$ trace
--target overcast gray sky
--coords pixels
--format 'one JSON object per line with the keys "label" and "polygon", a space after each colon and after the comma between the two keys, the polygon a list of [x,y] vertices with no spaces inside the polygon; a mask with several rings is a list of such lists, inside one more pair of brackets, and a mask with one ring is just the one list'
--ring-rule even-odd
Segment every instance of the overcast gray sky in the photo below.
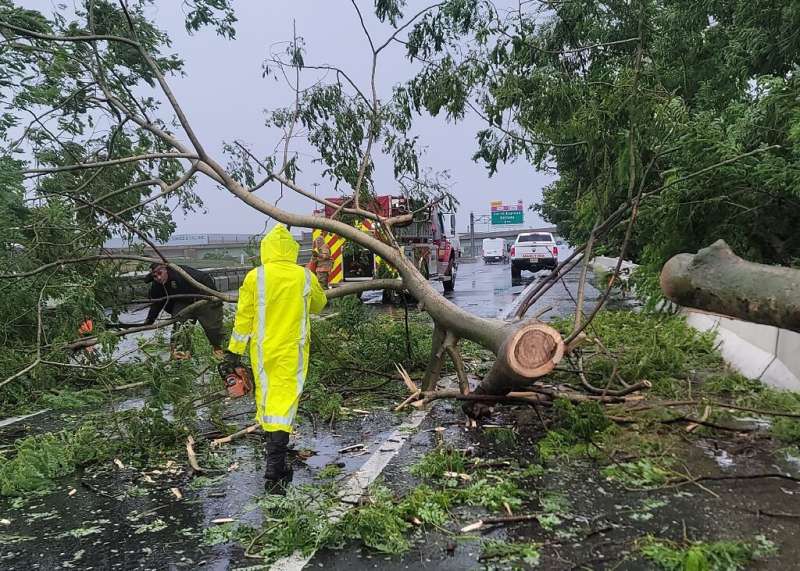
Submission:
{"label": "overcast gray sky", "polygon": [[[152,14],[157,24],[168,32],[173,42],[173,49],[185,60],[185,75],[169,80],[180,102],[207,150],[214,152],[223,165],[222,144],[237,139],[262,155],[273,151],[281,135],[264,127],[265,110],[290,105],[293,100],[293,91],[281,81],[262,77],[262,64],[276,43],[292,39],[292,23],[296,22],[297,33],[305,39],[307,64],[331,64],[344,69],[367,92],[371,52],[350,0],[233,0],[238,19],[236,39],[231,41],[218,37],[208,28],[191,37],[185,30],[182,2],[178,0],[158,0]],[[490,200],[523,201],[526,206],[541,199],[541,189],[553,179],[524,162],[504,166],[490,179],[484,166],[470,160],[476,148],[475,135],[484,124],[479,117],[471,117],[457,124],[447,123],[444,117],[423,117],[416,120],[414,129],[427,152],[422,165],[450,172],[453,192],[461,204],[458,215],[458,230],[466,230],[470,212],[487,213]],[[179,233],[233,232],[240,233],[260,233],[265,227],[265,217],[200,177],[199,192],[205,203],[205,210],[177,220]],[[417,67],[405,58],[403,47],[397,44],[381,54],[377,77],[379,97],[388,99],[392,86],[410,79]],[[293,148],[301,153],[299,182],[311,191],[316,181],[320,196],[336,196],[332,183],[320,176],[320,167],[310,164],[309,148],[298,142]],[[372,0],[357,0],[375,42],[383,43],[393,29],[374,18]],[[376,177],[378,195],[396,192],[390,167],[379,162]],[[298,212],[311,212],[315,203],[287,191],[279,206]],[[409,0],[405,13],[412,14],[429,5],[430,0]],[[278,185],[270,184],[258,191],[265,198],[277,198],[280,191]],[[40,8],[57,5],[54,0],[21,0],[24,5]],[[537,226],[542,221],[533,213],[526,210],[526,223]],[[307,85],[321,76],[306,71],[301,82]],[[501,0],[495,3],[501,6],[507,2],[517,7],[517,1]]]}
{"label": "overcast gray sky", "polygon": [[[257,149],[272,150],[280,135],[263,127],[264,110],[291,104],[294,95],[283,83],[261,77],[262,63],[275,43],[291,40],[293,19],[298,33],[306,40],[306,63],[328,63],[343,68],[361,85],[368,87],[370,55],[367,42],[349,0],[233,0],[238,18],[236,39],[232,41],[219,38],[208,29],[191,37],[185,32],[180,1],[160,1],[154,15],[160,26],[168,30],[173,40],[175,49],[185,59],[185,77],[172,79],[172,83],[188,115],[208,147],[220,149],[222,142],[238,139]],[[454,192],[461,203],[458,219],[460,229],[466,229],[470,209],[478,213],[489,212],[489,200],[524,201],[526,205],[541,200],[541,189],[553,179],[523,162],[504,167],[490,179],[485,168],[470,159],[476,148],[475,133],[484,125],[479,118],[473,117],[459,124],[448,123],[441,117],[419,117],[415,129],[424,145],[429,148],[423,162],[437,170],[450,170]],[[203,181],[199,187],[208,213],[194,215],[178,222],[178,232],[258,232],[264,227],[264,217]],[[410,78],[416,68],[404,56],[400,44],[382,54],[378,70],[379,95],[388,98],[392,86]],[[331,183],[321,176],[305,155],[298,181],[310,189],[318,181],[320,195],[335,196]],[[391,29],[377,21],[371,10],[372,0],[359,0],[360,5],[374,39],[389,37]],[[279,205],[298,211],[313,211],[312,201],[287,194]],[[376,178],[378,194],[390,193],[396,188],[387,169],[383,167]],[[406,13],[410,14],[429,5],[429,1],[409,0]],[[276,185],[268,185],[258,192],[277,197],[279,190]],[[526,212],[526,222],[537,224],[541,222],[535,214]],[[306,83],[319,76],[305,74]],[[300,145],[294,145],[299,152],[307,151]]]}

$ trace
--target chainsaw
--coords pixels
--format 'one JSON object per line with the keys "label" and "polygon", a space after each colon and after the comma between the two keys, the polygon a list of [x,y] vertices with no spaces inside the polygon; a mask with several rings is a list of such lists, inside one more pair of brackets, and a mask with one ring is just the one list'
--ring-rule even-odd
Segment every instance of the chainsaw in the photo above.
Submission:
{"label": "chainsaw", "polygon": [[218,363],[218,371],[223,380],[228,396],[232,398],[239,398],[252,392],[253,388],[253,376],[250,368],[239,364],[234,364],[227,360]]}

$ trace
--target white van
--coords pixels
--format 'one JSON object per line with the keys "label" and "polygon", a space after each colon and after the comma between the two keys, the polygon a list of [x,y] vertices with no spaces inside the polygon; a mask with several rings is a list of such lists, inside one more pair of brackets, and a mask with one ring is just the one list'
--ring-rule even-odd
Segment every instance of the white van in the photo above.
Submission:
{"label": "white van", "polygon": [[501,238],[485,238],[482,243],[482,254],[484,262],[488,264],[496,262],[507,263],[508,259],[507,247],[505,239]]}

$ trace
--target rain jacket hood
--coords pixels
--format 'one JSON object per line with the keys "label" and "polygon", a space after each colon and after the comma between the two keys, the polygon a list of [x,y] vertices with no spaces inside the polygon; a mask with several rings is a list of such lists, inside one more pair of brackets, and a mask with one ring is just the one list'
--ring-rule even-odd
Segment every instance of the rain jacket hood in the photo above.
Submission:
{"label": "rain jacket hood", "polygon": [[269,432],[280,431],[291,432],[308,369],[310,340],[311,314],[320,312],[326,304],[327,298],[315,275],[307,269],[296,264],[300,246],[284,225],[277,225],[261,240],[260,251],[262,264],[248,273],[240,289],[235,320],[228,350],[241,356],[249,349],[249,356],[255,379],[256,419],[264,430]]}
{"label": "rain jacket hood", "polygon": [[260,244],[260,258],[262,264],[267,264],[273,262],[288,262],[296,264],[298,259],[299,245],[284,224],[277,224],[270,232],[265,235]]}

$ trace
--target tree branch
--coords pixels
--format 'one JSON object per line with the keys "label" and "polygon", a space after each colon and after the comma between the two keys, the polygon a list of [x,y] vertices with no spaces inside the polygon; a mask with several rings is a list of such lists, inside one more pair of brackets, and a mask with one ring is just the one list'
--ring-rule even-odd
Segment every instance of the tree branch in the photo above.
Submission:
{"label": "tree branch", "polygon": [[24,170],[22,174],[37,176],[61,172],[80,170],[92,169],[148,160],[167,159],[189,159],[198,160],[197,156],[193,154],[181,153],[154,153],[152,154],[146,154],[90,163],[81,163],[73,165],[68,165],[56,167],[50,167]]}

